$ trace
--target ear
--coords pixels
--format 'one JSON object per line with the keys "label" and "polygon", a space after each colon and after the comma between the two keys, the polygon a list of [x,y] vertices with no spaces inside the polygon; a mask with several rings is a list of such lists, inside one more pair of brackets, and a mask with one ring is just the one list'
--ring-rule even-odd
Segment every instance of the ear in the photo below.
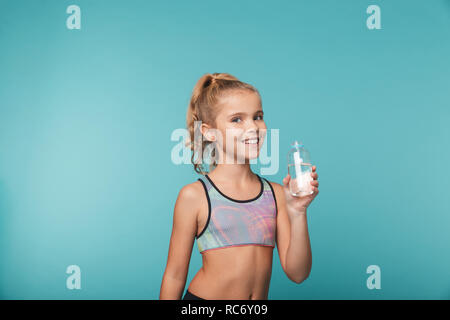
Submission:
{"label": "ear", "polygon": [[216,138],[213,132],[214,130],[208,124],[202,123],[200,129],[203,136],[207,141],[215,141],[216,139]]}

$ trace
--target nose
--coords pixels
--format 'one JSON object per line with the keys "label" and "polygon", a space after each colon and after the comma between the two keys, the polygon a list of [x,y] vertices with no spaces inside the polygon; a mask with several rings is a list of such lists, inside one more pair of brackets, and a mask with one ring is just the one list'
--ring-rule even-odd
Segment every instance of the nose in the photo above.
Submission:
{"label": "nose", "polygon": [[256,121],[252,119],[253,120],[249,120],[247,127],[247,130],[252,130],[252,129],[256,131],[259,128],[257,123]]}
{"label": "nose", "polygon": [[253,135],[257,135],[258,134],[258,130],[259,128],[255,121],[251,120],[248,124],[245,130],[246,136],[249,136],[253,134]]}

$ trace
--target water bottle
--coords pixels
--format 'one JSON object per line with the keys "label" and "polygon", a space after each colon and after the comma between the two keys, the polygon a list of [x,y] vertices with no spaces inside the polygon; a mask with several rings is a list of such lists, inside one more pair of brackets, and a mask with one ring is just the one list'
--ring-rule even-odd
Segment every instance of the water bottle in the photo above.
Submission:
{"label": "water bottle", "polygon": [[312,166],[309,152],[305,149],[303,144],[296,141],[291,145],[292,147],[288,154],[288,172],[291,178],[289,184],[289,188],[291,195],[299,197],[308,195],[313,193],[313,187],[310,182],[313,180],[311,176],[312,170]]}

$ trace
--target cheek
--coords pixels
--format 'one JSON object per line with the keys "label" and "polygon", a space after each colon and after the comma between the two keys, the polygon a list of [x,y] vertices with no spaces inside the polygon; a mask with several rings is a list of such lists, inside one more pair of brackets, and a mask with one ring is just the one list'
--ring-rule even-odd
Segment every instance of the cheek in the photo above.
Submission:
{"label": "cheek", "polygon": [[221,145],[225,143],[226,135],[225,137],[226,131],[224,128],[217,128],[214,130],[216,138],[216,142],[220,144]]}
{"label": "cheek", "polygon": [[268,132],[267,131],[267,127],[264,125],[265,126],[261,127],[259,133],[260,143],[261,145],[264,141],[266,137]]}
{"label": "cheek", "polygon": [[218,147],[223,150],[227,150],[227,146],[228,142],[233,143],[233,139],[234,139],[234,143],[236,143],[236,138],[235,134],[231,129],[233,128],[222,128],[217,131],[216,140],[216,142]]}
{"label": "cheek", "polygon": [[229,141],[230,142],[234,142],[234,143],[238,142],[242,140],[243,132],[245,132],[241,129],[239,129],[231,126],[226,128],[225,128],[222,130],[220,130],[223,140],[223,144],[225,144]]}
{"label": "cheek", "polygon": [[259,129],[262,131],[264,131],[262,130],[267,131],[267,127],[264,121],[259,127]]}
{"label": "cheek", "polygon": [[222,150],[226,152],[232,152],[234,153],[239,151],[238,146],[241,142],[242,138],[242,130],[240,131],[234,128],[229,128],[229,130],[225,131],[222,132],[223,138],[222,142],[218,144],[220,145]]}

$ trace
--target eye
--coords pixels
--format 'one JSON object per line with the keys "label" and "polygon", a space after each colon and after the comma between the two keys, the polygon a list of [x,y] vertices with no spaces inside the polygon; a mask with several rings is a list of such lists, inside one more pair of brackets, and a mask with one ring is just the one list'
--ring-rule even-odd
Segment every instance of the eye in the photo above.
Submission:
{"label": "eye", "polygon": [[240,117],[235,117],[237,118],[233,118],[232,121],[233,122],[238,122],[234,120],[238,120],[239,119],[240,121]]}
{"label": "eye", "polygon": [[258,120],[263,120],[263,116],[262,115],[258,115],[257,118],[259,117],[260,119]]}

